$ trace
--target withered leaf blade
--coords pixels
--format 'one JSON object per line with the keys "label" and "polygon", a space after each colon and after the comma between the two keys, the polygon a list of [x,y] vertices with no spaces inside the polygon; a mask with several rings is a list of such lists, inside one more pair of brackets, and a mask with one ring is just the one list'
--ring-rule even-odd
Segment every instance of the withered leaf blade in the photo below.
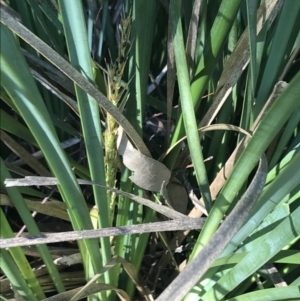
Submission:
{"label": "withered leaf blade", "polygon": [[168,195],[169,199],[170,200],[168,200],[173,209],[183,214],[186,214],[188,202],[188,195],[186,190],[176,178],[167,186]]}
{"label": "withered leaf blade", "polygon": [[142,188],[146,190],[160,192],[163,181],[165,181],[166,186],[168,184],[171,176],[171,172],[166,166],[159,162],[151,158],[144,155],[134,148],[128,139],[122,127],[119,127],[118,134],[117,146],[119,155],[123,156],[123,162],[126,167],[135,173],[129,177],[133,183]]}
{"label": "withered leaf blade", "polygon": [[[117,194],[118,195],[122,195],[150,208],[172,219],[187,219],[186,215],[180,213],[168,207],[159,205],[152,201],[117,189],[101,185],[95,182],[90,181],[82,179],[76,179],[79,185],[95,185],[99,187],[102,187]],[[26,186],[46,186],[59,185],[59,182],[57,178],[28,176],[20,179],[5,179],[4,183],[5,187]]]}

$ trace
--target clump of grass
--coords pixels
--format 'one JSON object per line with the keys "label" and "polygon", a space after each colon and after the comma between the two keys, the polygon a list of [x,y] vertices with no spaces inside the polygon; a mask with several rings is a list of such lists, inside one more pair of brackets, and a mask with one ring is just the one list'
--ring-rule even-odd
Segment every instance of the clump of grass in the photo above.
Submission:
{"label": "clump of grass", "polygon": [[[299,56],[299,1],[219,1],[150,1],[146,0],[132,1],[77,1],[64,0],[24,1],[1,1],[1,142],[1,239],[11,238],[24,224],[30,235],[40,235],[42,225],[53,231],[46,220],[31,216],[31,211],[46,214],[57,226],[57,219],[62,219],[74,230],[127,226],[152,222],[161,218],[153,210],[130,199],[132,193],[158,203],[154,195],[134,185],[129,178],[131,171],[124,167],[118,157],[116,143],[117,129],[121,124],[135,146],[142,154],[151,157],[150,142],[155,150],[170,150],[161,162],[174,174],[184,174],[180,185],[186,184],[194,201],[189,203],[187,216],[195,218],[203,215],[200,204],[204,205],[208,215],[201,231],[177,231],[158,235],[145,233],[126,234],[111,240],[107,237],[79,240],[77,245],[66,242],[55,249],[47,245],[40,245],[34,254],[43,264],[32,258],[30,250],[19,248],[1,249],[2,293],[7,299],[19,295],[25,300],[43,300],[49,294],[69,299],[79,294],[93,300],[135,299],[137,288],[145,300],[225,300],[241,300],[247,299],[282,300],[299,298],[298,282],[299,224],[299,96],[300,90]],[[215,235],[239,205],[247,188],[251,188],[256,165],[266,153],[269,168],[263,190],[246,221],[236,220],[243,224],[224,249],[211,244],[219,237]],[[32,174],[57,178],[59,184],[47,204],[40,205],[40,201],[49,197],[49,191],[43,187],[4,187],[5,178],[24,177]],[[166,123],[169,134],[171,116],[175,126],[172,134],[159,138],[153,133],[151,141],[143,141],[145,109],[158,117],[158,124]],[[160,75],[167,64],[167,73],[148,96],[149,74]],[[76,178],[91,180],[101,185],[94,185],[90,197],[79,187]],[[186,273],[198,260],[205,269],[191,283]],[[211,247],[218,258],[200,255]],[[103,186],[121,189],[125,194],[106,191]],[[178,248],[186,243],[190,246],[178,255]],[[186,134],[187,140],[171,150]],[[270,266],[277,271],[277,278],[270,273]],[[64,266],[62,262],[67,258],[71,268]],[[224,231],[233,235],[233,226]],[[206,130],[199,137],[198,127]],[[74,68],[60,57],[68,58]],[[207,164],[202,158],[213,157]],[[146,284],[139,280],[139,274],[144,277]],[[226,241],[221,236],[219,246]],[[251,138],[243,138],[245,131]],[[143,288],[147,283],[149,290]]]}

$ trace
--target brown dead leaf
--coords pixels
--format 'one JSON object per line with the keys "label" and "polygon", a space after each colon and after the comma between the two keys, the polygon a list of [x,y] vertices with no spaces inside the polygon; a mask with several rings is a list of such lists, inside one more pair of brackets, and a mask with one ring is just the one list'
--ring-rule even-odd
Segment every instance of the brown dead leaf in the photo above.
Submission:
{"label": "brown dead leaf", "polygon": [[183,214],[186,214],[188,202],[188,195],[186,189],[181,185],[180,181],[175,178],[167,187],[168,194],[169,198],[169,202],[173,209]]}
{"label": "brown dead leaf", "polygon": [[168,184],[171,176],[171,172],[166,166],[159,162],[151,158],[144,155],[134,148],[128,139],[122,127],[119,127],[118,132],[118,137],[117,144],[118,152],[123,158],[123,162],[126,167],[135,173],[129,177],[133,183],[142,188],[146,190],[160,192],[164,180],[166,185]]}

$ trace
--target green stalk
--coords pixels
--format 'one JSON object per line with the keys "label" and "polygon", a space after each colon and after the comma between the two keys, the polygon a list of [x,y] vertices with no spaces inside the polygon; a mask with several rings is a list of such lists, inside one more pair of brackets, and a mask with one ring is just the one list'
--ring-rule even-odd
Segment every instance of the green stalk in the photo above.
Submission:
{"label": "green stalk", "polygon": [[190,86],[189,76],[186,59],[185,50],[183,42],[183,36],[181,24],[181,20],[179,10],[179,0],[172,0],[170,4],[171,6],[171,13],[174,42],[174,48],[178,82],[181,100],[181,107],[185,130],[187,134],[187,139],[192,160],[196,174],[196,176],[207,211],[211,210],[212,203],[206,171],[198,132]]}
{"label": "green stalk", "polygon": [[[5,188],[9,196],[20,216],[27,228],[29,233],[32,235],[40,235],[41,233],[26,204],[18,188],[14,187],[10,188]],[[51,278],[58,292],[64,292],[65,290],[63,282],[56,265],[54,263],[50,251],[46,245],[38,245],[37,248],[45,264]],[[0,168],[1,166],[0,177],[2,184],[6,178],[11,178],[11,175],[8,171],[2,158],[0,158]],[[17,252],[13,254],[16,255],[20,261],[18,261],[19,264],[22,259]],[[24,266],[23,272],[28,267]],[[9,234],[7,231],[5,235]],[[2,224],[5,221],[1,221]],[[15,261],[13,265],[16,265]],[[2,228],[1,232],[4,230]],[[17,273],[20,274],[20,272]]]}
{"label": "green stalk", "polygon": [[[129,13],[132,6],[132,19],[131,48],[129,63],[128,78],[131,80],[129,86],[129,98],[127,102],[127,107],[131,110],[127,110],[128,118],[130,122],[142,137],[143,118],[147,96],[147,88],[149,69],[151,58],[151,47],[153,38],[156,14],[157,2],[145,0],[134,0],[132,3],[126,1]],[[125,246],[123,252],[124,258],[131,262],[138,271],[140,267],[143,254],[148,240],[149,234],[143,235],[128,235],[123,238],[117,238],[119,251],[122,245]],[[142,205],[134,203],[128,199],[122,198],[118,200],[129,204],[122,204],[119,213],[126,215],[118,220],[128,225],[133,224],[139,224],[143,223],[143,217],[145,210]],[[126,292],[132,297],[136,288],[133,283],[123,272],[120,278],[120,286],[125,287]],[[135,186],[124,184],[128,187],[133,187],[135,194],[143,195],[143,190]]]}
{"label": "green stalk", "polygon": [[[28,68],[26,61],[21,53],[15,37],[12,33],[5,25],[1,24],[1,83],[33,135],[44,155],[54,176],[57,178],[60,184],[58,187],[67,206],[68,210],[74,229],[91,229],[92,225],[89,216],[87,207],[80,188],[78,184],[65,154],[60,145],[51,120],[43,100]],[[96,240],[88,240],[78,243],[81,245],[85,244],[87,252],[94,254],[91,257],[95,270],[97,270],[101,261],[98,244]]]}
{"label": "green stalk", "polygon": [[254,111],[256,117],[258,115],[264,104],[266,97],[270,94],[280,75],[281,74],[295,44],[297,44],[297,36],[299,45],[299,26],[294,24],[299,24],[300,10],[300,2],[295,0],[290,1],[283,1],[283,5],[280,13],[278,17],[279,18],[277,24],[273,23],[274,27],[276,24],[275,32],[272,36],[271,49],[267,54],[267,62],[260,82],[260,86],[257,95]]}
{"label": "green stalk", "polygon": [[1,268],[4,273],[9,280],[11,284],[13,289],[21,296],[18,297],[22,300],[34,301],[38,301],[37,297],[35,296],[29,287],[27,283],[21,274],[17,266],[12,257],[7,250],[1,250],[0,254],[0,258]]}
{"label": "green stalk", "polygon": [[220,193],[219,194],[196,243],[190,258],[191,261],[202,249],[208,242],[214,234],[230,205],[238,192],[247,179],[249,175],[257,163],[259,159],[270,144],[276,135],[297,107],[299,107],[298,96],[300,92],[300,72],[297,74],[289,85],[276,100],[273,105],[263,118],[256,131],[238,160],[235,167]]}
{"label": "green stalk", "polygon": [[[223,0],[220,6],[216,19],[215,19],[210,33],[206,41],[200,61],[196,69],[194,78],[191,84],[191,94],[194,107],[196,111],[200,104],[200,100],[204,93],[213,71],[217,63],[234,21],[240,5],[241,0],[237,0],[229,1]],[[170,144],[171,146],[184,136],[183,118],[182,114],[176,125]],[[167,156],[165,164],[170,169],[172,169],[178,156],[180,150],[180,146],[178,146]]]}
{"label": "green stalk", "polygon": [[[86,147],[89,168],[92,180],[102,185],[105,185],[105,176],[104,159],[100,118],[99,107],[96,101],[79,87],[75,84],[75,88],[79,109],[84,139]],[[93,75],[91,59],[87,39],[87,35],[85,21],[81,2],[72,2],[68,0],[59,0],[59,4],[61,11],[66,40],[68,48],[70,60],[73,66],[75,66],[88,78],[92,81]],[[100,228],[110,227],[108,203],[106,191],[102,188],[93,185],[95,202],[99,210],[98,224]],[[100,238],[102,254],[102,266],[111,260],[111,251],[109,238]],[[104,274],[105,281],[110,284],[116,285],[115,277],[111,277],[114,269]]]}
{"label": "green stalk", "polygon": [[[34,294],[35,298],[39,300],[45,299],[46,297],[41,286],[32,269],[21,247],[17,247],[15,248],[10,248],[8,251],[12,257],[12,259],[20,271],[20,275],[26,282],[28,286],[31,291],[31,293],[28,297]],[[13,238],[14,234],[1,208],[0,209],[0,238]],[[10,281],[11,281],[9,273],[7,276]],[[23,288],[24,292],[26,290]]]}

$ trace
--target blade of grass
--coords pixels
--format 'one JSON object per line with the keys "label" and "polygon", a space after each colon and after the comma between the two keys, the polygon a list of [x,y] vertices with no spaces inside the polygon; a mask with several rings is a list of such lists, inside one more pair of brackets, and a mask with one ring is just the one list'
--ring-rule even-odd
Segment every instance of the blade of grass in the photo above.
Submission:
{"label": "blade of grass", "polygon": [[58,17],[59,13],[59,12],[55,10],[55,8],[50,1],[39,1],[37,3],[45,15],[49,20],[56,28],[59,32],[59,33],[63,33],[63,27],[61,22]]}
{"label": "blade of grass", "polygon": [[[46,202],[47,203],[42,204],[41,202],[43,198],[47,198],[46,197],[46,196],[38,198],[30,198],[24,199],[26,205],[30,211],[35,211],[39,213],[41,213],[45,215],[56,217],[63,220],[70,221],[70,219],[67,213],[66,207],[64,203],[56,200],[51,199]],[[1,206],[14,206],[12,202],[8,196],[3,194],[0,195],[1,197],[0,202]]]}
{"label": "blade of grass", "polygon": [[[129,98],[127,102],[127,107],[131,109],[126,112],[128,119],[141,137],[143,134],[143,127],[145,107],[147,96],[147,91],[148,77],[151,57],[152,45],[156,15],[158,3],[155,1],[140,0],[131,2],[126,0],[125,6],[130,10],[126,12],[129,14],[132,6],[131,52],[129,56],[128,77],[130,79],[129,88]],[[149,234],[140,235],[126,236],[123,240],[128,252],[124,258],[132,263],[138,272],[140,267]],[[144,209],[140,204],[130,203],[129,210],[128,221],[122,220],[127,224],[143,222]],[[121,280],[128,279],[124,285],[126,292],[132,297],[135,290],[134,283],[126,276],[124,271]],[[137,195],[141,196],[144,194],[143,190],[133,185],[133,189]],[[148,210],[146,214],[148,215],[151,210]]]}
{"label": "blade of grass", "polygon": [[[140,135],[142,135],[142,124],[144,120],[144,108],[146,100],[149,68],[150,64],[152,39],[153,39],[153,31],[156,8],[156,1],[139,0],[133,2],[132,29],[131,40],[133,41],[132,52],[129,69],[129,78],[134,77],[130,85],[130,95],[127,104],[131,109],[127,112],[128,118]],[[147,11],[146,15],[143,13]]]}
{"label": "blade of grass", "polygon": [[[105,181],[103,157],[103,151],[101,127],[101,122],[97,102],[76,85],[75,88],[77,96],[84,138],[86,146],[88,161],[92,180],[102,185],[105,185]],[[81,2],[75,5],[69,3],[71,1],[59,0],[68,48],[71,63],[79,68],[84,75],[91,81],[93,77],[91,60],[87,42],[87,36],[82,7]],[[95,189],[94,191],[95,201],[99,209],[100,207],[103,214],[99,219],[100,227],[109,227],[109,221],[107,217],[108,209],[106,198],[106,193],[104,189]]]}
{"label": "blade of grass", "polygon": [[[31,75],[25,60],[19,49],[15,38],[9,29],[5,25],[1,24],[1,73],[2,85],[14,103],[40,147],[43,152],[51,170],[55,176],[59,179],[60,184],[59,188],[68,209],[72,223],[75,229],[91,229],[92,227],[85,201],[64,152],[61,147],[54,129],[49,115],[35,83]],[[86,241],[88,252],[93,253],[93,264],[96,270],[101,260],[97,258],[98,250],[97,241]]]}
{"label": "blade of grass", "polygon": [[240,0],[236,0],[229,2],[223,0],[221,3],[216,19],[215,19],[209,36],[206,42],[204,52],[198,65],[195,71],[195,77],[191,85],[191,91],[194,104],[196,108],[205,90],[206,86],[221,52],[222,48],[225,43],[234,21],[239,8],[241,2]]}
{"label": "blade of grass", "polygon": [[273,105],[263,118],[252,138],[250,140],[246,148],[241,155],[237,163],[225,185],[216,200],[213,208],[208,217],[205,225],[201,232],[196,244],[191,255],[191,259],[195,257],[198,252],[205,246],[210,239],[217,228],[226,211],[227,211],[237,192],[241,187],[256,164],[259,155],[261,155],[295,109],[299,106],[299,102],[297,100],[297,95],[300,91],[300,71],[290,84],[276,100]]}
{"label": "blade of grass", "polygon": [[35,144],[36,142],[32,135],[24,125],[19,122],[14,118],[13,117],[2,110],[0,110],[0,116],[1,114],[0,123],[0,128],[4,130],[23,139],[32,144]]}
{"label": "blade of grass", "polygon": [[[75,84],[75,88],[81,120],[81,124],[86,148],[89,168],[92,180],[102,185],[106,185],[105,178],[104,158],[100,116],[98,105],[95,100],[79,87]],[[91,82],[93,78],[93,74],[89,48],[88,49],[87,35],[83,10],[81,1],[74,3],[67,0],[59,0],[58,2],[61,10],[64,29],[71,65],[76,66]],[[107,198],[106,190],[98,186],[93,186],[95,202],[99,210],[98,222],[100,228],[110,227],[109,212],[109,202]],[[100,238],[103,263],[104,266],[111,258],[111,251],[109,238]],[[118,281],[118,273],[116,269],[112,270],[116,273],[112,277],[112,272],[106,273],[104,276],[106,282],[115,286]]]}
{"label": "blade of grass", "polygon": [[[244,225],[232,240],[230,245],[224,250],[221,256],[227,256],[250,234],[275,207],[276,206],[299,185],[300,172],[298,167],[300,163],[300,150],[299,147],[297,151],[291,160],[284,168],[280,170],[280,173],[276,176],[275,180],[266,187],[253,210],[254,213],[249,217],[249,221]],[[278,186],[282,187],[278,190]]]}
{"label": "blade of grass", "polygon": [[[257,22],[256,7],[257,3],[254,1],[246,1],[248,27],[249,46],[250,54],[250,60],[249,65],[246,82],[246,86],[243,105],[242,117],[240,121],[240,127],[248,130],[253,122],[253,107],[254,97],[256,89],[257,69],[256,49],[257,41],[257,37],[256,33],[257,29]],[[241,134],[239,136],[238,142],[242,140]]]}
{"label": "blade of grass", "polygon": [[283,5],[279,18],[274,36],[272,36],[272,43],[270,52],[267,55],[267,63],[261,80],[260,81],[260,86],[258,91],[254,113],[257,115],[260,111],[264,104],[264,101],[278,79],[290,55],[292,50],[295,43],[296,38],[299,33],[299,26],[295,26],[300,18],[300,2],[295,0],[289,1],[283,1]]}
{"label": "blade of grass", "polygon": [[101,92],[84,77],[74,68],[61,57],[51,48],[43,42],[26,28],[19,22],[7,13],[1,5],[1,12],[0,17],[1,23],[5,24],[8,27],[33,47],[50,61],[65,74],[90,95],[97,101],[100,106],[113,116],[124,129],[137,147],[142,153],[151,157],[151,155],[149,151],[141,138],[133,127],[128,121],[120,112],[118,109],[113,106]]}
{"label": "blade of grass", "polygon": [[240,189],[257,162],[259,158],[264,151],[292,113],[299,105],[297,98],[297,94],[300,93],[300,71],[287,88],[282,92],[273,105],[263,118],[258,128],[249,142],[246,148],[241,155],[235,167],[225,185],[216,200],[215,204],[199,237],[196,245],[191,256],[192,259],[209,240],[217,228],[230,204],[233,200],[237,191]]}
{"label": "blade of grass", "polygon": [[[279,222],[290,214],[289,208],[287,204],[283,204],[275,209],[272,213],[268,215],[261,225],[255,229],[255,233],[248,232],[247,235],[249,239],[246,239],[241,247],[239,247],[239,244],[235,238],[236,236],[243,237],[239,235],[243,230],[244,228],[248,229],[245,226],[238,232],[230,243],[221,254],[216,262],[219,260],[225,264],[229,264],[230,259],[227,263],[225,258],[231,258],[235,256],[239,258],[235,263],[240,262],[249,251],[251,251],[256,239],[264,240],[263,236],[267,236],[269,231],[279,224]],[[206,282],[205,286],[206,290],[210,289],[211,287],[215,285],[216,281],[229,270],[231,266],[226,267],[220,265],[215,267],[214,268],[212,264],[212,268],[207,272],[203,278],[202,283]],[[249,229],[253,223],[250,217],[246,224]],[[231,257],[226,256],[226,254],[233,254],[232,253],[236,247],[238,248],[236,252]],[[243,292],[248,289],[243,288],[242,291]],[[275,260],[274,258],[269,262],[273,262]],[[238,257],[241,253],[244,256]],[[201,294],[205,294],[204,290]],[[231,248],[234,246],[235,248]]]}
{"label": "blade of grass", "polygon": [[[40,8],[37,2],[33,0],[27,0],[28,3],[31,9],[31,11],[35,24],[36,31],[41,38],[48,44],[53,46],[58,53],[62,53],[61,44],[57,41],[56,37],[56,33],[53,29],[53,28],[49,27],[47,23],[45,21],[43,12]],[[52,25],[51,22],[49,25]],[[56,29],[55,26],[54,29]],[[47,1],[42,1],[45,2]]]}
{"label": "blade of grass", "polygon": [[[34,138],[28,129],[22,124],[15,119],[14,119],[10,116],[4,111],[0,111],[1,116],[0,121],[0,127],[10,133],[20,138],[25,140],[30,143],[36,147],[39,147]],[[89,171],[83,166],[73,159],[68,155],[68,158],[70,163],[74,169],[75,173],[81,177],[82,178],[86,179],[90,179]],[[15,108],[13,103],[9,97],[3,93],[2,93],[1,97],[7,104],[15,109],[15,110],[17,114],[17,109]],[[71,128],[71,131],[73,131],[73,128]],[[73,135],[77,136],[77,132],[76,135],[75,134]]]}
{"label": "blade of grass", "polygon": [[0,255],[1,268],[11,283],[13,287],[23,299],[21,300],[27,300],[38,301],[37,297],[35,296],[23,277],[20,272],[17,266],[12,257],[7,250],[1,250]]}
{"label": "blade of grass", "polygon": [[[39,229],[35,221],[31,215],[29,210],[22,196],[19,191],[15,186],[11,188],[7,188],[6,190],[9,196],[28,230],[32,235],[39,235],[40,233]],[[50,276],[58,291],[61,292],[65,291],[64,285],[61,277],[58,271],[57,267],[53,262],[53,260],[48,248],[46,245],[36,246],[45,264]],[[6,167],[4,161],[0,157],[0,165],[1,169],[0,174],[2,184],[6,178],[10,178],[11,176]],[[20,276],[20,271],[16,273]],[[6,261],[5,264],[9,264]],[[18,277],[16,274],[14,277]],[[15,264],[14,262],[12,268]]]}
{"label": "blade of grass", "polygon": [[[255,245],[256,244],[258,240],[262,241],[269,235],[270,229],[274,229],[283,219],[287,218],[290,214],[290,206],[285,202],[284,202],[275,207],[275,209],[266,216],[260,224],[256,227],[254,231],[249,233],[247,237],[243,242],[243,245],[240,245],[240,246],[236,252],[237,253],[248,252],[252,250],[254,244]],[[290,199],[285,197],[283,201],[287,201]]]}
{"label": "blade of grass", "polygon": [[[195,77],[190,86],[193,106],[196,110],[200,103],[201,98],[203,95],[221,52],[223,46],[226,41],[241,2],[240,0],[228,1],[223,0],[220,5],[218,14],[213,24],[210,34],[207,39],[204,50],[199,63],[195,71]],[[180,117],[174,130],[170,146],[173,144],[184,135],[183,126],[183,119]],[[173,166],[180,150],[178,146],[166,159],[166,166],[171,170]]]}
{"label": "blade of grass", "polygon": [[189,76],[183,40],[183,36],[181,24],[179,1],[175,0],[170,2],[171,8],[171,13],[174,42],[174,48],[178,82],[181,100],[181,106],[183,119],[189,147],[192,160],[196,174],[197,181],[208,212],[211,210],[212,203],[206,171],[200,142],[194,110],[192,97],[191,93]]}
{"label": "blade of grass", "polygon": [[[274,256],[271,260],[272,262],[279,263],[286,263],[297,264],[298,257],[300,254],[299,250],[282,250]],[[242,260],[247,254],[248,253],[244,252],[242,253],[236,253],[230,256],[221,257],[215,261],[212,267],[217,266],[223,266],[229,264],[236,264]]]}
{"label": "blade of grass", "polygon": [[[94,21],[96,18],[97,10],[97,6],[95,1],[87,1],[87,35],[89,50],[92,54],[93,50],[93,33]],[[101,38],[100,39],[101,41]]]}
{"label": "blade of grass", "polygon": [[[27,259],[24,254],[23,250],[18,247],[16,248],[10,248],[8,251],[12,257],[22,276],[32,291],[31,294],[33,293],[39,301],[40,300],[46,298],[41,286],[34,273]],[[11,238],[15,236],[1,208],[0,209],[0,234],[1,238]]]}
{"label": "blade of grass", "polygon": [[[116,42],[114,30],[113,25],[113,21],[110,15],[109,10],[108,2],[102,0],[101,3],[103,5],[102,10],[102,30],[106,29],[104,33],[103,31],[103,36],[105,33],[105,38],[107,42],[109,51],[113,62],[116,59],[118,54],[117,49],[117,42]],[[102,59],[103,53],[103,49],[102,49],[100,44],[100,40],[99,39],[98,56],[98,60]],[[100,38],[102,34],[102,32],[101,31],[100,34]],[[105,25],[104,27],[104,23],[105,21]],[[127,13],[129,13],[128,10]]]}
{"label": "blade of grass", "polygon": [[[204,116],[199,125],[199,127],[205,126],[210,124],[216,116],[222,106],[226,100],[231,91],[237,83],[243,71],[247,66],[249,58],[249,48],[248,33],[246,29],[238,41],[238,42],[234,51],[227,62],[222,73],[218,83],[218,88],[215,94],[213,102]],[[257,25],[257,31],[259,34],[263,27],[273,22],[274,19],[277,15],[281,7],[282,2],[277,0],[268,0],[263,3],[258,10],[257,15],[258,24]]]}
{"label": "blade of grass", "polygon": [[300,143],[298,143],[294,148],[290,150],[282,160],[275,166],[272,169],[269,173],[266,182],[266,184],[270,184],[287,164],[289,164],[289,163],[294,156],[298,152],[300,147]]}
{"label": "blade of grass", "polygon": [[256,84],[257,75],[256,60],[256,30],[257,30],[256,26],[257,22],[256,15],[256,2],[247,0],[247,14],[248,24],[247,28],[248,28],[250,56],[250,84],[251,98],[254,99],[255,88]]}
{"label": "blade of grass", "polygon": [[299,287],[295,286],[291,286],[282,288],[276,288],[266,289],[249,293],[243,295],[228,299],[225,300],[227,301],[261,301],[259,300],[267,301],[284,301],[282,300],[297,301],[299,298]]}
{"label": "blade of grass", "polygon": [[222,290],[216,290],[214,286],[203,295],[203,300],[220,300],[224,298],[224,296],[245,279],[251,275],[265,263],[279,252],[283,248],[295,239],[300,235],[300,219],[298,218],[300,213],[300,207],[298,207],[291,215],[283,220],[275,229],[270,232],[264,240],[259,240],[253,245],[253,249],[232,269],[217,282],[216,286],[222,287]]}
{"label": "blade of grass", "polygon": [[285,148],[289,141],[295,133],[295,129],[297,128],[297,124],[299,124],[300,118],[300,108],[293,113],[293,114],[287,123],[281,136],[280,140],[279,140],[274,153],[270,162],[270,167],[273,168],[278,161],[279,158],[281,157],[285,150]]}
{"label": "blade of grass", "polygon": [[267,163],[265,155],[263,155],[256,173],[250,185],[238,204],[227,217],[208,244],[204,246],[202,250],[184,270],[183,272],[178,275],[175,279],[158,298],[157,301],[169,300],[180,301],[185,295],[185,300],[189,300],[192,294],[188,293],[201,277],[208,270],[210,266],[217,258],[223,249],[230,241],[233,236],[243,224],[247,218],[262,190],[264,185],[267,173]]}
{"label": "blade of grass", "polygon": [[42,175],[47,176],[51,176],[51,173],[35,158],[24,148],[12,138],[7,134],[4,131],[0,130],[1,139],[3,143],[7,146],[21,159],[25,162],[35,171],[39,174]]}

